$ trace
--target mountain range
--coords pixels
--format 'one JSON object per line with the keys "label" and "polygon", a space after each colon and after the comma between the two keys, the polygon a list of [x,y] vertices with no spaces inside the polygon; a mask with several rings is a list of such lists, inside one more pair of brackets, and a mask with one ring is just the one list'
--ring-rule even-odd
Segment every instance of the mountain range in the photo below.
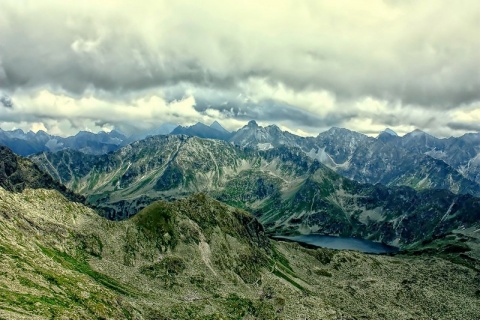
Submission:
{"label": "mountain range", "polygon": [[[478,279],[480,251],[474,228],[466,226],[445,235],[430,239],[394,256],[374,256],[352,251],[306,248],[298,244],[272,240],[267,237],[264,227],[248,212],[224,204],[204,194],[191,195],[179,200],[152,202],[133,217],[122,221],[111,221],[101,217],[96,211],[82,204],[83,198],[70,199],[71,192],[62,188],[28,159],[19,157],[2,147],[0,161],[0,317],[8,319],[286,319],[302,317],[316,319],[475,319],[480,312],[478,301],[480,294]],[[372,186],[362,186],[338,175],[318,162],[305,157],[299,149],[280,149],[258,152],[231,146],[224,159],[218,159],[215,168],[224,168],[223,160],[238,160],[230,168],[247,168],[251,162],[253,173],[264,173],[274,179],[289,177],[294,186],[301,175],[319,185],[318,191],[326,192],[331,181],[342,183],[347,192],[356,188],[376,188]],[[124,155],[127,167],[140,167],[150,164],[138,160],[148,158],[148,145],[174,149],[165,157],[172,167],[183,165],[187,168],[195,161],[186,164],[184,156],[195,154],[207,156],[206,151],[229,145],[225,142],[180,136],[150,137],[119,150],[117,156]],[[113,178],[118,168],[113,157],[89,155],[93,158],[103,158],[103,162],[94,164],[95,169],[108,168]],[[443,190],[457,201],[449,211],[461,219],[464,214],[454,208],[472,196],[455,196]],[[231,188],[237,199],[251,203],[251,194],[240,189]],[[187,182],[171,169],[171,180],[179,189]],[[271,193],[269,184],[259,182],[259,198]],[[196,169],[207,182],[209,167],[202,162]],[[377,191],[419,194],[412,189],[394,190],[383,187]],[[259,181],[247,174],[246,179],[237,179],[239,187],[248,189],[250,185],[241,181]],[[220,175],[207,189],[222,183],[224,178]],[[157,186],[158,191],[166,192],[168,181]],[[139,166],[129,164],[136,155]],[[131,182],[142,176],[128,175]],[[98,182],[104,177],[98,172]],[[448,215],[441,220],[453,219]],[[425,221],[429,219],[427,207]],[[181,174],[184,167],[177,167]],[[329,199],[320,194],[318,198]]]}
{"label": "mountain range", "polygon": [[439,160],[443,161],[466,177],[475,182],[480,183],[480,133],[469,133],[457,138],[453,137],[442,139],[437,138],[419,130],[416,130],[402,137],[395,137],[389,141],[392,145],[406,149],[419,154],[424,154]]}
{"label": "mountain range", "polygon": [[468,194],[459,195],[446,190],[434,189],[416,190],[409,187],[386,187],[380,184],[362,184],[343,177],[317,160],[307,156],[301,149],[283,146],[266,150],[243,148],[221,140],[205,139],[180,135],[151,137],[131,144],[107,155],[93,156],[70,150],[40,154],[31,158],[39,167],[61,183],[87,198],[89,203],[102,209],[107,217],[114,220],[123,219],[133,215],[153,201],[159,199],[170,200],[183,198],[194,193],[203,192],[219,200],[254,213],[271,234],[284,234],[320,232],[324,234],[361,237],[403,247],[440,237],[459,229],[472,226],[480,221],[480,200]]}
{"label": "mountain range", "polygon": [[[333,128],[314,137],[300,137],[282,130],[274,125],[262,127],[252,121],[236,132],[228,141],[243,147],[250,147],[260,150],[282,146],[295,147],[299,148],[312,159],[316,159],[341,175],[359,182],[374,184],[380,183],[387,186],[409,186],[418,190],[427,189],[446,189],[456,193],[465,194],[480,195],[480,185],[472,179],[475,166],[470,164],[467,176],[464,170],[458,170],[443,159],[433,157],[431,153],[422,152],[410,146],[405,141],[404,147],[393,142],[399,139],[410,140],[410,135],[392,140],[383,139],[383,133],[376,139],[356,132],[341,128]],[[472,140],[471,150],[478,150],[475,156],[480,153],[480,144],[477,145],[478,141]],[[450,157],[455,158],[459,155],[452,148],[452,154],[445,154],[444,158]],[[465,161],[470,158],[474,152],[465,155]],[[395,137],[388,133],[384,134]]]}
{"label": "mountain range", "polygon": [[468,134],[457,138],[439,139],[418,130],[401,137],[390,129],[384,131],[376,139],[356,132],[340,128],[333,128],[314,137],[301,137],[282,130],[276,125],[261,127],[254,121],[250,121],[247,125],[234,132],[227,131],[216,121],[209,126],[199,123],[189,127],[177,126],[166,124],[152,131],[127,137],[116,131],[108,133],[102,132],[97,134],[82,132],[73,137],[63,138],[50,136],[41,130],[35,134],[31,132],[25,134],[22,130],[10,131],[0,131],[0,144],[6,145],[20,155],[30,155],[41,152],[53,152],[66,149],[76,150],[88,154],[100,155],[115,151],[133,142],[158,134],[185,135],[226,141],[244,148],[250,148],[258,150],[266,150],[282,146],[299,148],[309,157],[319,161],[343,176],[362,183],[381,184],[388,186],[408,186],[417,190],[434,189],[445,189],[458,194],[470,194],[480,197],[480,134]]}
{"label": "mountain range", "polygon": [[59,150],[68,149],[77,150],[89,154],[104,154],[116,150],[125,144],[127,137],[121,133],[114,130],[108,133],[104,132],[100,132],[96,134],[86,131],[82,131],[75,135],[65,138],[57,136],[53,136],[41,130],[36,133],[30,131],[26,133],[22,130],[18,129],[11,131],[4,131],[0,129],[0,145],[4,145],[12,150],[17,154],[22,156],[26,156],[41,152],[50,151],[54,152]]}

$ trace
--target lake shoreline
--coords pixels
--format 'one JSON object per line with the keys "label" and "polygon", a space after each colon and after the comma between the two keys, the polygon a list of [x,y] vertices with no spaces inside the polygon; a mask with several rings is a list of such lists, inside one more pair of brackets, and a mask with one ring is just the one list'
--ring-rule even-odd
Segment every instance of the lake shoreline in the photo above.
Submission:
{"label": "lake shoreline", "polygon": [[[366,254],[383,255],[395,255],[401,252],[400,248],[388,245],[380,242],[376,242],[360,238],[349,238],[318,234],[310,234],[306,235],[287,236],[281,235],[270,235],[269,238],[276,241],[294,242],[306,248],[311,249],[324,248],[332,250],[345,250],[361,252]],[[314,243],[308,238],[312,238],[314,240],[325,239],[330,240],[327,242],[333,242],[337,241],[342,242],[355,242],[363,244],[355,248],[351,247],[333,247],[327,243]],[[371,249],[375,246],[375,250]],[[367,250],[364,248],[371,248]]]}

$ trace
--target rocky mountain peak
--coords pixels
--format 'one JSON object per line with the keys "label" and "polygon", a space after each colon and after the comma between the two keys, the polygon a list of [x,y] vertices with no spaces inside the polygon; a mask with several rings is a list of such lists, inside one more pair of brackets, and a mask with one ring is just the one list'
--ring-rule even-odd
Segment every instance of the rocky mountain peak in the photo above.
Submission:
{"label": "rocky mountain peak", "polygon": [[221,132],[226,133],[231,133],[223,127],[218,121],[214,121],[210,126],[210,128],[215,129]]}
{"label": "rocky mountain peak", "polygon": [[419,136],[423,136],[428,135],[427,133],[419,129],[415,129],[415,130],[407,134],[406,136],[416,137]]}
{"label": "rocky mountain peak", "polygon": [[353,133],[353,132],[347,129],[338,127],[333,127],[328,130],[319,134],[318,136],[335,135],[344,135]]}
{"label": "rocky mountain peak", "polygon": [[280,132],[282,132],[282,131],[279,126],[278,126],[274,124],[270,125],[266,127],[271,131]]}
{"label": "rocky mountain peak", "polygon": [[398,136],[398,134],[396,132],[389,128],[387,128],[381,133],[386,133],[391,135],[394,136]]}
{"label": "rocky mountain peak", "polygon": [[179,126],[172,131],[171,134],[176,135],[183,134],[189,136],[194,136],[202,138],[214,139],[223,140],[227,140],[230,135],[229,131],[224,130],[222,131],[212,127],[204,124],[198,121],[195,125],[188,127]]}
{"label": "rocky mountain peak", "polygon": [[380,133],[377,137],[378,140],[385,142],[387,142],[393,139],[398,139],[399,137],[396,132],[388,128],[381,132]]}

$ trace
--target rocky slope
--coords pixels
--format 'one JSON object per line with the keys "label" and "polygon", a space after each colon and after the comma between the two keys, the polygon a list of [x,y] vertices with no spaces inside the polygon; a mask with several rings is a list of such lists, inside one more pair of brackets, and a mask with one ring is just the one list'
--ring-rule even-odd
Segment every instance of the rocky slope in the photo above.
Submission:
{"label": "rocky slope", "polygon": [[302,147],[306,144],[308,144],[309,139],[300,137],[285,131],[282,131],[277,125],[272,125],[265,127],[260,126],[253,120],[247,123],[247,125],[235,132],[229,140],[232,143],[241,147],[247,147],[255,149],[264,150],[281,146],[298,147]]}
{"label": "rocky slope", "polygon": [[[480,185],[466,178],[456,170],[444,162],[424,154],[420,154],[392,144],[381,139],[375,139],[344,129],[332,129],[317,136],[317,146],[331,157],[336,165],[330,167],[342,175],[359,182],[376,184],[380,183],[387,186],[408,186],[418,190],[429,189],[442,189],[449,190],[454,193],[480,195]],[[390,134],[385,133],[390,137],[394,137]]]}
{"label": "rocky slope", "polygon": [[445,139],[440,139],[419,130],[416,130],[404,136],[396,139],[392,139],[389,143],[397,147],[401,147],[412,152],[420,154],[424,154],[439,160],[443,161],[469,179],[480,184],[480,133],[469,133],[459,137],[452,137]]}
{"label": "rocky slope", "polygon": [[[468,166],[468,170],[463,167],[445,162],[443,158],[435,157],[433,152],[428,152],[422,149],[416,149],[408,144],[394,143],[403,139],[388,133],[381,134],[378,139],[372,138],[356,132],[340,128],[333,128],[314,137],[300,137],[281,130],[277,126],[260,127],[252,120],[248,125],[236,132],[229,141],[243,147],[250,147],[258,149],[267,149],[281,146],[298,147],[310,157],[316,159],[347,178],[363,183],[375,184],[380,183],[387,186],[408,186],[418,190],[429,189],[445,189],[456,193],[480,196],[480,185],[474,181],[475,173],[479,167],[473,159]],[[414,141],[414,145],[421,145],[421,141]],[[466,170],[472,173],[468,175],[463,174]]]}
{"label": "rocky slope", "polygon": [[151,137],[131,144],[114,153],[98,157],[86,156],[78,152],[66,151],[41,154],[31,158],[44,170],[50,173],[54,178],[78,192],[87,196],[91,203],[102,204],[105,209],[111,208],[123,218],[137,212],[139,208],[149,204],[154,199],[169,199],[183,197],[194,192],[216,190],[233,174],[240,170],[249,168],[252,164],[245,159],[245,154],[239,149],[219,140],[207,140],[181,135]]}
{"label": "rocky slope", "polygon": [[266,238],[261,225],[247,213],[224,205],[203,195],[196,195],[174,203],[156,202],[131,219],[119,222],[105,220],[87,207],[67,200],[56,191],[40,189],[25,189],[21,194],[0,189],[0,317],[8,319],[46,319],[53,318],[84,319],[106,318],[123,319],[333,319],[476,319],[480,311],[479,298],[478,269],[447,256],[423,254],[419,255],[371,256],[355,252],[321,249],[311,250],[289,243],[273,242]]}
{"label": "rocky slope", "polygon": [[63,185],[54,180],[51,176],[38,168],[38,166],[29,160],[16,155],[9,149],[3,146],[0,146],[0,187],[10,191],[20,192],[27,188],[36,189],[40,188],[57,190],[69,199],[73,201],[83,202],[86,200],[81,196],[75,194],[69,190]]}
{"label": "rocky slope", "polygon": [[255,151],[235,147],[223,141],[181,136],[158,136],[134,143],[114,153],[96,158],[69,151],[39,155],[33,158],[40,166],[54,177],[74,190],[86,196],[90,203],[100,206],[114,219],[121,219],[134,214],[154,200],[181,198],[196,192],[205,192],[220,200],[255,213],[271,233],[302,233],[317,232],[334,235],[357,236],[400,246],[428,240],[480,221],[480,201],[469,195],[457,195],[445,190],[430,190],[416,191],[408,187],[388,188],[381,185],[367,185],[354,182],[341,176],[320,163],[307,157],[300,149],[281,147],[263,151]]}
{"label": "rocky slope", "polygon": [[301,137],[282,130],[274,125],[262,127],[252,120],[245,126],[232,134],[228,141],[238,146],[264,150],[282,146],[295,147],[299,148],[312,158],[318,160],[345,177],[364,183],[374,184],[379,183],[389,186],[409,186],[419,190],[432,188],[449,190],[456,193],[480,196],[480,134],[468,134],[457,138],[439,139],[418,130],[401,137],[388,128],[375,139],[356,132],[341,128],[333,128],[314,137]]}
{"label": "rocky slope", "polygon": [[431,190],[419,191],[406,187],[389,188],[379,185],[372,186],[366,185],[360,185],[347,180],[332,180],[325,177],[325,172],[317,172],[304,182],[293,196],[275,201],[255,211],[270,232],[282,234],[291,233],[308,233],[312,232],[331,235],[351,236],[385,242],[390,245],[404,247],[412,244],[427,241],[465,227],[478,226],[480,219],[480,199],[467,195],[457,195],[445,190]]}

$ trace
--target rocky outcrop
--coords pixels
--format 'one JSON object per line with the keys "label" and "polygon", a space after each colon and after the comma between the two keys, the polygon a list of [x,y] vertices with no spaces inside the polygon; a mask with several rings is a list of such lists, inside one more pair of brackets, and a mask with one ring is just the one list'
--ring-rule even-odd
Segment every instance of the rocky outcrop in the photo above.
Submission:
{"label": "rocky outcrop", "polygon": [[70,191],[63,185],[54,180],[49,174],[40,170],[36,164],[27,159],[15,155],[11,150],[4,146],[0,146],[0,186],[5,189],[10,191],[21,192],[26,188],[37,189],[41,188],[46,189],[53,189],[58,191],[70,200],[80,202],[84,202],[85,198]]}

